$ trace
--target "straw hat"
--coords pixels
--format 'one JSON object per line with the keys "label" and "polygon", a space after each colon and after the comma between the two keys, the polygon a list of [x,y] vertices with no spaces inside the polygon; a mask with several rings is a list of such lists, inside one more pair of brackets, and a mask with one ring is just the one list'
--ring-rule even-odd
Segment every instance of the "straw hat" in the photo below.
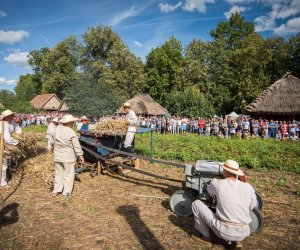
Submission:
{"label": "straw hat", "polygon": [[2,112],[1,115],[2,119],[5,119],[3,118],[16,114],[10,110],[6,110]]}
{"label": "straw hat", "polygon": [[54,122],[58,123],[59,122],[58,118],[55,118],[51,121]]}
{"label": "straw hat", "polygon": [[244,175],[243,171],[239,168],[239,164],[236,161],[232,160],[227,160],[223,163],[220,163],[221,167],[228,172],[235,174],[239,176],[244,176]]}
{"label": "straw hat", "polygon": [[76,118],[69,114],[65,115],[64,115],[60,121],[62,123],[68,123],[73,122],[77,120]]}
{"label": "straw hat", "polygon": [[80,120],[83,121],[88,121],[89,119],[85,116],[83,116],[83,118],[82,116]]}
{"label": "straw hat", "polygon": [[131,104],[127,102],[123,104],[123,108],[131,108]]}

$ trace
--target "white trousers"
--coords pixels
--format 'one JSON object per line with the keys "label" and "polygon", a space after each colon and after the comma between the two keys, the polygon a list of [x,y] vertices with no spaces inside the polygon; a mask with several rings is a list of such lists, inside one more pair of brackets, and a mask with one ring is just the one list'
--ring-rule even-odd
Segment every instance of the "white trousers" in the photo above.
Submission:
{"label": "white trousers", "polygon": [[241,241],[245,238],[250,235],[250,229],[248,225],[241,226],[231,225],[225,224],[219,220],[215,214],[200,200],[195,200],[192,205],[192,209],[194,216],[195,224],[195,228],[205,237],[210,237],[209,232],[209,228],[213,229],[212,230],[218,237],[227,241]]}
{"label": "white trousers", "polygon": [[75,162],[69,163],[55,162],[55,173],[54,186],[53,193],[61,193],[61,191],[63,195],[70,195],[72,192],[74,183],[75,173]]}
{"label": "white trousers", "polygon": [[52,149],[51,140],[49,138],[48,141],[47,147],[48,151],[51,151]]}
{"label": "white trousers", "polygon": [[2,176],[0,186],[6,186],[7,184],[7,175],[8,163],[6,159],[3,159],[2,164]]}
{"label": "white trousers", "polygon": [[128,131],[125,138],[124,144],[124,148],[132,147],[133,139],[134,141],[135,132],[132,132]]}

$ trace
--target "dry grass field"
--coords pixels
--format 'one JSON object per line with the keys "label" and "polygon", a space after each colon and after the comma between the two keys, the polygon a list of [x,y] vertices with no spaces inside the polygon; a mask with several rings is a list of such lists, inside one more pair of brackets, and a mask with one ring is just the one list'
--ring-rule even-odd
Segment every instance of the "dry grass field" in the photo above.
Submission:
{"label": "dry grass field", "polygon": [[[37,163],[42,166],[49,167],[49,156],[43,155],[27,161],[24,165],[24,171],[19,171],[13,175],[10,188],[1,190],[2,200],[15,189],[14,193],[1,205],[0,236],[0,249],[206,249],[201,245],[197,244],[188,237],[193,227],[193,218],[180,218],[173,214],[168,205],[168,198],[175,190],[180,189],[180,183],[172,182],[148,177],[132,172],[127,173],[125,177],[110,174],[93,177],[88,173],[78,175],[72,197],[66,199],[60,196],[52,197],[50,191],[45,187],[43,179],[39,174],[35,174],[34,167]],[[299,249],[300,241],[300,221],[299,217],[300,203],[299,191],[300,187],[300,175],[276,171],[267,172],[246,170],[249,180],[261,194],[265,201],[263,212],[265,224],[263,230],[257,235],[252,235],[244,241],[245,249]],[[183,180],[184,176],[181,169],[142,162],[141,169],[161,175]],[[214,244],[212,249],[225,249],[222,245]]]}

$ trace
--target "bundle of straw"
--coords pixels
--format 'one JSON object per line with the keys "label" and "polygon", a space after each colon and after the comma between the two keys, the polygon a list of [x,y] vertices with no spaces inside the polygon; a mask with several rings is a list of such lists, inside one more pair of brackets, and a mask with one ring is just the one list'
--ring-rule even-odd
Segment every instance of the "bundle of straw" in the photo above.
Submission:
{"label": "bundle of straw", "polygon": [[43,136],[45,135],[34,133],[36,134],[28,133],[22,133],[24,134],[17,135],[13,135],[13,137],[19,141],[19,144],[15,146],[14,145],[6,144],[4,146],[4,158],[8,159],[12,162],[16,163],[19,159],[25,159],[31,156],[37,155],[40,148],[38,144],[38,141],[45,137]]}
{"label": "bundle of straw", "polygon": [[38,177],[34,179],[42,179],[46,188],[50,190],[54,189],[53,188],[54,182],[54,174],[55,172],[53,158],[53,154],[51,153],[46,153],[39,155],[36,157],[31,159],[26,162],[26,173]]}
{"label": "bundle of straw", "polygon": [[120,119],[122,118],[114,119],[110,118],[106,118],[96,123],[96,128],[91,129],[91,131],[99,136],[110,135],[119,136],[126,135],[128,127],[128,125],[126,119]]}

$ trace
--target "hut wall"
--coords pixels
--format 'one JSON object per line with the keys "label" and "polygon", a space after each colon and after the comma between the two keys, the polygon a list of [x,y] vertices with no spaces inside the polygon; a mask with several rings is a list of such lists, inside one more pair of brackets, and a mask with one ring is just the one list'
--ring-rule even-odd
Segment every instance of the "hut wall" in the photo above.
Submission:
{"label": "hut wall", "polygon": [[53,96],[42,108],[46,110],[56,110],[58,111],[60,107],[61,103],[59,99],[55,96]]}

